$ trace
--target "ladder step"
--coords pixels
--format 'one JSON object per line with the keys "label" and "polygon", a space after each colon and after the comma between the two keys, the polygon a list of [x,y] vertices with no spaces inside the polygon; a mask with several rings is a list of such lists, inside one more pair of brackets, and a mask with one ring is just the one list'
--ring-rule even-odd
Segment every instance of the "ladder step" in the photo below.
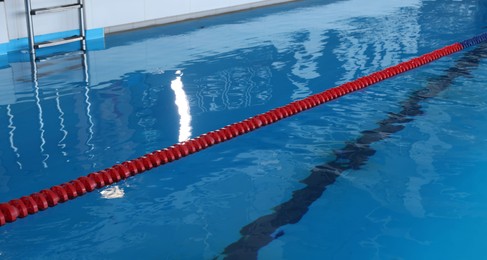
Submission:
{"label": "ladder step", "polygon": [[76,35],[68,37],[54,40],[53,40],[41,42],[34,44],[34,48],[38,49],[42,48],[55,46],[84,40],[84,37],[82,36]]}
{"label": "ladder step", "polygon": [[66,5],[56,6],[51,7],[35,9],[31,10],[31,15],[36,15],[46,13],[56,12],[68,10],[73,9],[79,9],[83,7],[82,4],[70,4]]}
{"label": "ladder step", "polygon": [[54,60],[67,58],[65,59],[71,59],[72,57],[79,56],[86,54],[86,52],[82,50],[77,50],[79,51],[75,51],[63,53],[56,53],[52,55],[42,56],[36,56],[35,61],[40,62],[44,62]]}

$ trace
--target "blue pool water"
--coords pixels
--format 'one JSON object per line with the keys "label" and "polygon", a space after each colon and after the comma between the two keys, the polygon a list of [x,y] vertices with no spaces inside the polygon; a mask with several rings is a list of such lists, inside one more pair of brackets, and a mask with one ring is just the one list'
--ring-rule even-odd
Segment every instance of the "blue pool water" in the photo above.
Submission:
{"label": "blue pool water", "polygon": [[[487,94],[484,90],[487,79],[487,46],[481,44],[308,111],[42,212],[0,227],[0,257],[7,259],[223,259],[225,255],[242,259],[256,256],[260,259],[480,259],[485,257],[487,222],[487,174]],[[8,64],[0,66],[0,201],[4,202],[62,183],[241,120],[484,32],[487,19],[487,5],[478,1],[379,0],[364,5],[360,0],[336,1],[310,0],[142,30],[107,35],[103,49],[98,44],[83,58],[75,56],[39,63],[36,82],[25,53],[10,53]],[[343,163],[340,159],[368,133],[383,136],[357,153],[339,175],[308,208],[299,206],[302,200],[293,199],[293,192],[310,189],[302,180],[333,165]],[[408,114],[401,130],[389,135],[377,131],[386,119],[405,110],[419,112]],[[265,218],[278,213],[281,219],[298,218],[283,224]],[[241,232],[246,235],[248,243],[243,243]],[[282,211],[289,200],[293,206]]]}

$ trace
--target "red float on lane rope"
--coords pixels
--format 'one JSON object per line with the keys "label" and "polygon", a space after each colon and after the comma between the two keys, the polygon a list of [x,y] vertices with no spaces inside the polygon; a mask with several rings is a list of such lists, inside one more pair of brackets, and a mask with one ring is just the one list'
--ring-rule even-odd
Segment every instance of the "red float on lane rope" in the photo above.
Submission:
{"label": "red float on lane rope", "polygon": [[27,216],[29,214],[28,210],[26,206],[20,199],[16,199],[9,202],[9,204],[17,208],[19,214],[18,215],[19,218],[23,218]]}
{"label": "red float on lane rope", "polygon": [[0,226],[7,224],[6,223],[6,219],[2,212],[0,210]]}
{"label": "red float on lane rope", "polygon": [[5,218],[6,222],[12,222],[16,220],[19,215],[19,212],[17,208],[7,203],[2,203],[4,204],[0,204],[0,210],[3,214],[4,218]]}
{"label": "red float on lane rope", "polygon": [[69,200],[68,194],[67,193],[65,189],[60,186],[55,186],[50,189],[57,194],[59,198],[59,202],[62,203],[68,200]]}
{"label": "red float on lane rope", "polygon": [[24,204],[27,208],[29,214],[34,214],[38,212],[39,210],[38,206],[34,199],[30,196],[25,196],[19,199],[24,203]]}
{"label": "red float on lane rope", "polygon": [[40,211],[47,209],[49,206],[49,204],[47,200],[43,194],[41,193],[35,193],[31,195],[31,196],[34,200],[37,207]]}

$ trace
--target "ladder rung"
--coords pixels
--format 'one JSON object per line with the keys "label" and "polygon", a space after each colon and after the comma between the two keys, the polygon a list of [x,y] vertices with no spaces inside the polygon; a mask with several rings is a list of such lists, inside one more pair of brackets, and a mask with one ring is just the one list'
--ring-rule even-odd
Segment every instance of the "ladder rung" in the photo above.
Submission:
{"label": "ladder rung", "polygon": [[55,6],[51,7],[35,9],[31,10],[31,15],[35,15],[39,14],[55,12],[63,11],[73,9],[78,9],[82,8],[82,5],[80,4],[69,4],[67,5]]}
{"label": "ladder rung", "polygon": [[82,36],[76,35],[68,37],[54,40],[53,40],[41,42],[33,45],[37,49],[48,47],[50,47],[60,45],[70,43],[83,40],[85,38]]}
{"label": "ladder rung", "polygon": [[38,56],[34,59],[39,62],[43,62],[53,60],[65,58],[70,58],[74,56],[87,54],[86,53],[86,52],[82,50],[77,50],[79,51],[75,51],[63,53],[56,53],[52,55],[42,56]]}

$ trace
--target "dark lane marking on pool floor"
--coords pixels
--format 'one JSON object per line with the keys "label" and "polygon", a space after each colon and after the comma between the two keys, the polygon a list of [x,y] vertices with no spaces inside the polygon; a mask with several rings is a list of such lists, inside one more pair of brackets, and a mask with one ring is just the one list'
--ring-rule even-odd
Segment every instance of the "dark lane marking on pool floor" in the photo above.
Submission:
{"label": "dark lane marking on pool floor", "polygon": [[397,113],[389,113],[387,118],[378,122],[379,127],[371,130],[362,131],[359,138],[346,144],[343,148],[335,151],[336,158],[332,161],[314,168],[309,176],[300,182],[307,186],[293,192],[291,199],[275,207],[273,213],[261,217],[240,229],[242,237],[237,241],[227,246],[222,254],[216,258],[224,257],[224,259],[257,259],[258,251],[278,237],[285,235],[283,231],[274,236],[273,235],[280,227],[290,224],[296,224],[305,215],[312,203],[321,197],[327,186],[333,184],[343,171],[360,169],[367,161],[372,156],[377,152],[369,145],[383,140],[405,128],[405,124],[413,120],[415,116],[423,115],[420,102],[436,96],[450,86],[456,78],[470,75],[470,71],[478,67],[481,60],[487,57],[487,44],[481,44],[476,48],[465,53],[461,58],[456,61],[454,66],[446,70],[446,75],[436,77],[430,80],[425,88],[413,92],[408,99],[402,102],[402,110]]}

